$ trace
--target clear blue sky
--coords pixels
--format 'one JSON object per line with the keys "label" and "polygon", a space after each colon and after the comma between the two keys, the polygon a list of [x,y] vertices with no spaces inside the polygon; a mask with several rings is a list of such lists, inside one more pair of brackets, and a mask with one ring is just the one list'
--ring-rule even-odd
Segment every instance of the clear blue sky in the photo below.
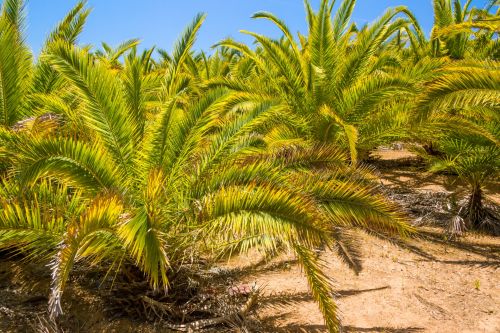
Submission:
{"label": "clear blue sky", "polygon": [[[286,21],[293,31],[305,31],[305,14],[302,0],[89,0],[88,5],[92,10],[79,43],[99,46],[101,41],[114,45],[131,38],[141,38],[143,48],[155,45],[170,51],[177,37],[198,12],[205,12],[208,16],[200,32],[196,48],[207,49],[222,38],[230,36],[242,41],[251,42],[250,38],[242,36],[238,31],[244,29],[278,37],[278,31],[269,23],[262,20],[254,20],[249,17],[257,11],[266,10],[274,13]],[[77,0],[28,0],[27,7],[27,40],[36,55],[45,38],[58,21],[76,4]],[[388,6],[406,5],[415,13],[427,34],[433,22],[432,0],[358,0],[353,19],[361,25],[381,15]],[[487,0],[473,0],[476,6],[484,6]],[[311,0],[312,4],[317,6],[320,0]]]}

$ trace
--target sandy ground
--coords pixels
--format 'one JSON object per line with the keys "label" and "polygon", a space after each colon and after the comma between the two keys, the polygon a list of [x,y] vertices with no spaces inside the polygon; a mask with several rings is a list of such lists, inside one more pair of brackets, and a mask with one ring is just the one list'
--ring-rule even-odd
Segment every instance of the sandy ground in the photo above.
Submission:
{"label": "sandy ground", "polygon": [[[363,271],[357,276],[344,265],[331,253],[325,253],[323,257],[328,267],[327,272],[335,281],[340,316],[346,332],[473,332],[500,332],[500,243],[497,238],[470,236],[458,243],[447,245],[442,243],[438,233],[434,241],[414,240],[409,243],[416,249],[404,249],[360,232],[358,237],[364,260]],[[246,283],[255,283],[266,286],[259,315],[268,325],[267,332],[326,332],[321,315],[309,295],[306,281],[302,276],[300,269],[291,258],[283,258],[277,269],[266,270],[243,278]],[[427,229],[432,234],[438,230]]]}

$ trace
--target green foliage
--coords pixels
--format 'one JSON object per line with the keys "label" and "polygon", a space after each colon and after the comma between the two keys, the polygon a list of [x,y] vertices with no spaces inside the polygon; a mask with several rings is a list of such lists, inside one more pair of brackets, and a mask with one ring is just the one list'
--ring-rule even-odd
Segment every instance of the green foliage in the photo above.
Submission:
{"label": "green foliage", "polygon": [[[500,31],[499,11],[491,13],[495,3],[494,1],[483,9],[471,8],[472,1],[468,0],[462,5],[460,0],[434,0],[434,25],[431,35],[432,52],[433,56],[448,56],[454,59],[463,59],[473,52],[480,52],[487,58],[491,57],[498,60],[497,54],[485,44],[489,44],[493,47],[498,47],[498,43],[495,39],[494,35]],[[472,57],[478,58],[478,54],[473,54]],[[474,41],[470,38],[474,35]]]}
{"label": "green foliage", "polygon": [[464,64],[454,65],[444,69],[444,73],[430,83],[426,95],[417,103],[419,120],[415,122],[422,124],[423,134],[434,141],[435,150],[440,153],[436,156],[428,156],[430,163],[430,171],[436,172],[451,171],[468,184],[470,188],[470,196],[465,209],[461,210],[466,225],[457,230],[468,228],[487,230],[494,233],[500,232],[499,218],[493,212],[489,212],[483,205],[483,187],[487,181],[496,179],[500,170],[499,112],[500,108],[500,73],[497,66],[493,63],[484,63],[478,62],[473,65]]}
{"label": "green foliage", "polygon": [[[404,125],[389,119],[379,123],[379,137],[371,143],[361,135],[370,132],[370,119],[377,115],[375,111],[384,112],[392,106],[386,102],[390,99],[405,99],[414,94],[416,89],[410,77],[404,76],[387,64],[386,58],[390,55],[381,51],[385,43],[402,29],[408,29],[413,25],[419,31],[411,14],[404,6],[388,10],[379,19],[357,32],[350,22],[355,1],[347,0],[342,2],[337,12],[332,16],[333,1],[322,1],[318,12],[313,12],[307,2],[308,14],[308,36],[299,35],[301,45],[298,44],[283,21],[268,13],[256,13],[253,18],[271,20],[283,33],[283,39],[273,40],[265,36],[249,32],[242,31],[254,37],[260,48],[254,51],[244,45],[226,39],[219,44],[239,51],[254,62],[256,79],[251,75],[242,83],[238,77],[230,81],[225,80],[219,83],[237,91],[240,99],[246,99],[253,102],[275,102],[297,119],[301,127],[294,129],[298,135],[317,142],[338,144],[350,153],[351,162],[356,165],[359,152],[375,148],[376,144],[393,140],[396,135],[384,134]],[[395,108],[394,112],[402,110]]]}
{"label": "green foliage", "polygon": [[294,37],[283,19],[262,11],[252,17],[270,21],[283,33],[279,40],[243,30],[256,40],[256,48],[228,39],[220,42],[211,56],[192,49],[205,16],[199,13],[180,36],[171,53],[153,48],[138,52],[139,40],[131,39],[114,48],[103,42],[101,51],[76,44],[89,14],[84,2],[78,2],[48,37],[35,64],[23,40],[23,1],[4,0],[0,16],[0,249],[49,264],[53,275],[49,310],[55,316],[61,313],[61,297],[74,265],[105,264],[116,273],[125,262],[137,265],[154,289],[169,290],[171,274],[188,258],[218,258],[256,248],[268,256],[292,250],[298,258],[330,332],[339,332],[340,325],[330,283],[316,249],[327,247],[357,273],[362,269],[357,242],[350,230],[354,228],[401,237],[411,236],[415,231],[398,208],[379,193],[370,170],[362,164],[373,148],[399,140],[420,144],[431,142],[440,155],[428,157],[432,171],[454,172],[471,185],[472,193],[467,215],[473,223],[492,219],[481,208],[481,187],[498,175],[500,78],[495,48],[498,29],[493,6],[482,10],[461,6],[459,1],[435,1],[435,29],[427,41],[413,14],[405,7],[390,8],[378,19],[360,29],[351,21],[356,0],[344,0],[334,13],[334,1],[323,0],[316,12],[306,0],[307,34]]}
{"label": "green foliage", "polygon": [[0,124],[3,126],[12,126],[26,113],[25,109],[28,89],[31,81],[32,59],[24,40],[23,32],[24,10],[24,5],[22,1],[16,0],[4,1],[0,10]]}

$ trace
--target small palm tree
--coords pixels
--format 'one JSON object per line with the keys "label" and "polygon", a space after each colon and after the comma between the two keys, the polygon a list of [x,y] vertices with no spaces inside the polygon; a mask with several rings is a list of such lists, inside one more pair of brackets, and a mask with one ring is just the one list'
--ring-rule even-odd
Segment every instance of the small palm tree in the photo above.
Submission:
{"label": "small palm tree", "polygon": [[469,66],[460,63],[444,67],[440,76],[428,83],[427,90],[422,96],[416,107],[416,113],[419,118],[414,121],[424,130],[419,135],[435,140],[435,148],[438,153],[431,160],[431,171],[451,170],[470,185],[471,194],[466,207],[462,212],[466,224],[472,228],[491,230],[498,234],[498,219],[484,208],[482,202],[482,189],[486,181],[493,179],[498,175],[499,134],[498,129],[500,101],[500,72],[494,64],[476,62]]}
{"label": "small palm tree", "polygon": [[455,220],[451,230],[452,234],[459,234],[468,229],[482,230],[491,232],[497,235],[500,234],[500,221],[498,216],[492,211],[486,208],[483,203],[484,199],[483,190],[485,183],[489,180],[495,180],[499,173],[500,169],[500,149],[497,145],[493,145],[488,141],[462,137],[461,139],[450,139],[444,140],[439,143],[439,149],[445,154],[442,158],[433,160],[430,171],[451,171],[455,173],[470,186],[470,195],[466,205],[460,208],[457,221]]}

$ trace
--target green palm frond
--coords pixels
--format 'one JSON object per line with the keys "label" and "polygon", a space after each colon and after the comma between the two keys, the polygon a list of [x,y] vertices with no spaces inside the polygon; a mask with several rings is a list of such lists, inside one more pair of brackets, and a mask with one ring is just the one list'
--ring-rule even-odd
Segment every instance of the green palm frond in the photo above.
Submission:
{"label": "green palm frond", "polygon": [[22,0],[4,0],[1,7],[0,19],[1,25],[9,26],[18,34],[18,37],[21,37],[24,28],[25,12],[25,2]]}
{"label": "green palm frond", "polygon": [[120,184],[120,172],[116,169],[112,160],[102,151],[101,147],[94,145],[90,145],[69,139],[45,139],[20,140],[11,146],[19,152],[16,161],[16,169],[23,184],[33,184],[41,178],[48,177],[53,177],[94,194],[102,191],[116,189],[125,184]]}
{"label": "green palm frond", "polygon": [[82,32],[87,18],[90,13],[90,9],[85,9],[86,1],[80,1],[70,10],[66,16],[55,28],[49,35],[45,43],[44,49],[48,49],[51,43],[59,40],[63,40],[70,44],[76,43],[77,38]]}
{"label": "green palm frond", "polygon": [[174,88],[179,73],[184,65],[185,62],[188,57],[192,47],[196,39],[196,35],[200,28],[203,23],[206,16],[203,14],[198,14],[193,20],[191,24],[186,28],[174,46],[171,58],[171,61],[167,69],[166,79],[167,90],[172,97],[174,91],[173,86]]}
{"label": "green palm frond", "polygon": [[[90,12],[90,10],[85,8],[86,1],[80,1],[70,10],[66,16],[54,29],[49,35],[44,44],[41,53],[43,54],[49,52],[52,45],[58,41],[63,41],[69,44],[74,44],[83,30],[85,23]],[[33,83],[31,87],[32,93],[42,93],[47,94],[62,87],[63,82],[58,74],[47,62],[40,58],[34,69],[33,79]]]}
{"label": "green palm frond", "polygon": [[0,15],[0,124],[4,126],[12,126],[28,112],[25,110],[26,102],[26,95],[28,91],[31,80],[32,58],[30,53],[24,42],[22,34],[22,9],[23,5],[21,1],[10,0],[3,3]]}
{"label": "green palm frond", "polygon": [[136,147],[143,139],[146,126],[146,120],[149,112],[156,108],[147,105],[150,101],[156,101],[156,94],[160,92],[162,76],[156,72],[147,73],[143,60],[131,53],[125,60],[125,66],[122,72],[122,79],[124,91],[124,97],[135,126],[134,141]]}
{"label": "green palm frond", "polygon": [[330,280],[324,272],[324,264],[317,258],[317,254],[308,248],[298,244],[295,248],[299,262],[304,271],[308,281],[313,297],[319,305],[320,310],[322,314],[329,332],[340,332],[340,323],[337,312],[337,307],[332,297],[333,296],[333,292]]}
{"label": "green palm frond", "polygon": [[50,54],[44,56],[65,78],[74,84],[80,95],[87,100],[84,116],[89,126],[105,143],[106,148],[125,173],[129,171],[131,161],[134,157],[132,151],[132,136],[136,126],[129,113],[119,83],[110,71],[99,64],[95,63],[90,55],[85,51],[76,47],[61,42],[54,46]]}

